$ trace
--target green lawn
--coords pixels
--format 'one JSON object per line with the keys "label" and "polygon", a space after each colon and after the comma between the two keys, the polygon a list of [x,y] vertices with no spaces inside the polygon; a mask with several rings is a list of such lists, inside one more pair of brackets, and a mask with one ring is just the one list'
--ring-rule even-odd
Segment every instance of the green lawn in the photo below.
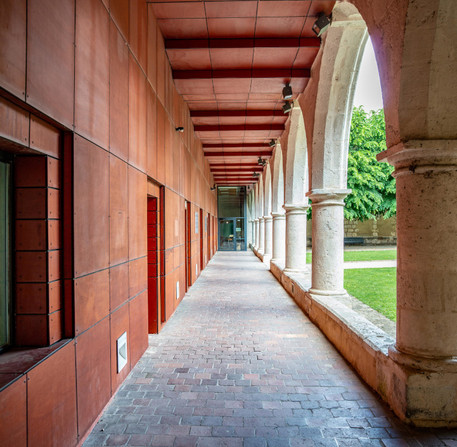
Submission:
{"label": "green lawn", "polygon": [[374,268],[372,269],[347,269],[344,273],[344,286],[348,293],[379,312],[391,320],[396,322],[396,268]]}
{"label": "green lawn", "polygon": [[[397,253],[395,249],[390,250],[378,250],[350,251],[346,250],[344,253],[344,262],[357,261],[363,261],[386,260],[396,260]],[[312,256],[311,253],[307,253],[307,263],[311,263]]]}

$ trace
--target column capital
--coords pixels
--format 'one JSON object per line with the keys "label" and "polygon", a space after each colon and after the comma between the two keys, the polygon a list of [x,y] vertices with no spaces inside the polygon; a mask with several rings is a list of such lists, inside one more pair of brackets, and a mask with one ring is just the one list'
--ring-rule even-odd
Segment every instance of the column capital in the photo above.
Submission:
{"label": "column capital", "polygon": [[274,221],[275,220],[284,220],[285,218],[285,213],[277,212],[272,212],[271,215]]}
{"label": "column capital", "polygon": [[263,218],[265,221],[269,221],[272,220],[272,216],[263,216]]}
{"label": "column capital", "polygon": [[259,217],[259,222],[260,222],[264,221],[264,217],[262,216]]}
{"label": "column capital", "polygon": [[313,207],[320,206],[344,206],[344,198],[353,190],[347,189],[315,189],[306,194],[311,199]]}
{"label": "column capital", "polygon": [[455,171],[457,164],[457,140],[409,140],[398,144],[378,154],[377,157],[378,161],[386,161],[396,168],[393,174],[394,178],[402,175],[425,174],[435,172],[440,172]]}
{"label": "column capital", "polygon": [[257,219],[254,219],[254,223],[258,223],[259,222],[259,218],[255,218]]}
{"label": "column capital", "polygon": [[311,206],[307,203],[303,203],[299,204],[284,204],[283,206],[284,210],[285,208],[286,214],[306,214],[308,209]]}

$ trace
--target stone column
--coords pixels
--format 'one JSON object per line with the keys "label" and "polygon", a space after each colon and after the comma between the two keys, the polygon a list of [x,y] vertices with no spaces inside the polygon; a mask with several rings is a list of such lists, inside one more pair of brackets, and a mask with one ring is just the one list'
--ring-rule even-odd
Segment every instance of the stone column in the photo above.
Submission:
{"label": "stone column", "polygon": [[258,250],[259,254],[263,255],[264,251],[265,233],[265,222],[264,217],[259,217],[259,239]]}
{"label": "stone column", "polygon": [[272,254],[272,261],[284,261],[285,257],[285,215],[282,213],[273,212],[272,215],[273,239]]}
{"label": "stone column", "polygon": [[344,282],[344,199],[350,191],[348,190],[314,190],[310,192],[309,197],[312,201],[312,208],[313,212],[312,219],[312,280],[310,292],[314,294],[325,295],[345,295]]}
{"label": "stone column", "polygon": [[397,323],[396,346],[389,349],[389,356],[396,363],[394,383],[393,407],[416,425],[438,425],[457,424],[457,193],[457,142],[449,140],[433,140],[429,141],[409,141],[401,147],[395,147],[381,154],[379,158],[385,157],[395,168],[397,203]]}
{"label": "stone column", "polygon": [[264,242],[264,256],[270,257],[271,259],[272,253],[272,217],[270,216],[264,216],[265,233]]}
{"label": "stone column", "polygon": [[301,272],[306,270],[306,229],[308,204],[286,204],[283,206],[286,211],[286,239],[285,262],[285,272]]}
{"label": "stone column", "polygon": [[257,217],[254,221],[255,229],[255,238],[253,248],[257,251],[259,247],[259,220]]}

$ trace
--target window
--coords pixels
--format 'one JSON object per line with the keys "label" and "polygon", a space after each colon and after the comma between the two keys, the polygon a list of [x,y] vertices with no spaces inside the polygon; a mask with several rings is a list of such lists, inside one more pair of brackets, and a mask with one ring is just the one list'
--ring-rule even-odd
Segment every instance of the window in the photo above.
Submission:
{"label": "window", "polygon": [[7,157],[0,153],[0,351],[11,343],[11,309],[12,305],[11,298],[11,250],[11,169],[11,165]]}

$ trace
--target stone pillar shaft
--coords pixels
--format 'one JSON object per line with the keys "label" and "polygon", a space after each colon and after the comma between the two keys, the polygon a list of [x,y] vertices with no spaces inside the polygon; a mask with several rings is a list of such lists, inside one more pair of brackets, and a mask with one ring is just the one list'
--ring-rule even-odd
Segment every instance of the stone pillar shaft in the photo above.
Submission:
{"label": "stone pillar shaft", "polygon": [[258,250],[260,254],[263,254],[264,252],[265,231],[265,221],[263,217],[259,217],[259,239]]}
{"label": "stone pillar shaft", "polygon": [[285,259],[285,215],[281,213],[272,213],[272,225],[273,235],[272,256],[272,260],[277,261]]}
{"label": "stone pillar shaft", "polygon": [[255,228],[255,232],[254,249],[257,250],[258,250],[259,242],[259,220],[257,217],[254,221]]}
{"label": "stone pillar shaft", "polygon": [[264,256],[268,256],[271,257],[272,255],[272,217],[270,216],[264,216],[265,228],[264,250]]}
{"label": "stone pillar shaft", "polygon": [[313,190],[309,196],[312,201],[313,216],[312,221],[312,283],[310,292],[315,294],[326,295],[341,295],[346,294],[344,287],[344,199],[350,191],[344,190]]}
{"label": "stone pillar shaft", "polygon": [[285,262],[285,271],[295,272],[304,271],[306,268],[306,250],[307,240],[306,236],[307,210],[310,207],[306,204],[285,204],[284,208],[286,211],[286,239]]}
{"label": "stone pillar shaft", "polygon": [[457,356],[457,159],[454,146],[448,148],[445,141],[407,142],[412,148],[404,149],[388,159],[394,166],[397,185],[397,329],[396,347],[401,352],[415,356],[433,358]]}

